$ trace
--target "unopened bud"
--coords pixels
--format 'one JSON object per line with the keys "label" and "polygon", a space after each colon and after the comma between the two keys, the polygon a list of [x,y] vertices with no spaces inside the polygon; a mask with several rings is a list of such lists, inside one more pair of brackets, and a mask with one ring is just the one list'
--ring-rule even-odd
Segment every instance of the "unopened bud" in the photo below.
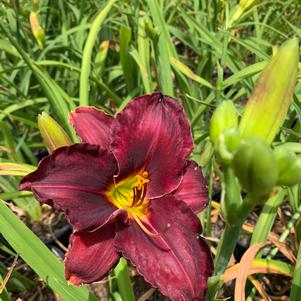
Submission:
{"label": "unopened bud", "polygon": [[51,117],[46,113],[44,112],[41,114],[39,114],[38,119],[38,126],[49,153],[51,153],[56,149],[60,147],[71,145],[72,143],[71,139],[69,137],[60,125]]}
{"label": "unopened bud", "polygon": [[292,186],[296,184],[301,182],[301,159],[299,158],[294,154],[283,148],[278,148],[274,150],[274,154],[277,164],[278,175],[277,184],[279,185]]}
{"label": "unopened bud", "polygon": [[265,141],[258,137],[251,137],[240,144],[235,154],[232,162],[235,174],[239,180],[243,188],[253,196],[260,197],[270,193],[277,180],[277,170],[276,161],[273,155],[273,153],[269,146]]}
{"label": "unopened bud", "polygon": [[30,23],[32,32],[38,44],[41,49],[44,47],[45,37],[45,33],[43,28],[41,27],[37,13],[32,11],[30,14]]}
{"label": "unopened bud", "polygon": [[291,39],[282,45],[270,62],[264,69],[245,108],[239,127],[243,138],[247,138],[253,136],[258,136],[262,138],[270,144],[274,139],[284,121],[290,105],[295,86],[297,76],[299,55],[299,49],[297,39]]}
{"label": "unopened bud", "polygon": [[231,18],[231,23],[235,22],[236,21],[249,9],[255,4],[256,0],[240,0],[239,4],[234,8]]}
{"label": "unopened bud", "polygon": [[255,5],[256,0],[240,0],[239,4],[242,8],[246,9],[250,8],[254,3]]}
{"label": "unopened bud", "polygon": [[238,128],[234,127],[232,127],[224,130],[224,131],[219,137],[215,145],[215,151],[216,155],[220,162],[226,165],[228,165],[232,162],[235,150],[237,149],[241,141],[240,134]]}
{"label": "unopened bud", "polygon": [[238,115],[235,107],[232,101],[223,101],[215,110],[212,116],[210,124],[210,136],[212,143],[216,143],[219,137],[223,132],[226,129],[233,127],[237,127],[238,125]]}

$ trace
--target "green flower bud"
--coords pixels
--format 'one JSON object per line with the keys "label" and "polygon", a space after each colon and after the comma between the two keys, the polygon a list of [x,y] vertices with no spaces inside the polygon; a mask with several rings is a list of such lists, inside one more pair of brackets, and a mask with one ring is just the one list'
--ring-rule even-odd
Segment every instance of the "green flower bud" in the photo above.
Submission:
{"label": "green flower bud", "polygon": [[225,129],[238,126],[238,115],[235,107],[232,101],[223,101],[215,110],[212,116],[210,126],[210,136],[212,143],[216,143],[219,137],[223,132]]}
{"label": "green flower bud", "polygon": [[259,137],[251,137],[240,144],[235,154],[232,162],[235,174],[239,180],[243,188],[253,196],[256,197],[261,197],[270,193],[277,180],[277,165],[272,151],[267,143]]}
{"label": "green flower bud", "polygon": [[233,158],[234,152],[238,147],[241,141],[240,134],[238,128],[234,127],[232,127],[224,130],[224,131],[219,137],[215,145],[215,151],[216,155],[220,162],[226,165],[232,164],[231,163]]}
{"label": "green flower bud", "polygon": [[277,184],[279,185],[292,186],[296,184],[301,182],[301,159],[299,158],[294,154],[283,148],[280,147],[274,150],[274,154],[277,164],[278,175]]}
{"label": "green flower bud", "polygon": [[231,13],[231,23],[232,23],[236,21],[248,10],[255,4],[256,0],[240,0],[239,4],[234,8],[233,13]]}
{"label": "green flower bud", "polygon": [[40,24],[38,15],[36,12],[32,11],[30,14],[30,23],[32,32],[38,44],[41,49],[44,47],[45,39],[45,32],[43,28],[42,28]]}
{"label": "green flower bud", "polygon": [[294,90],[298,72],[299,50],[297,39],[291,39],[282,45],[269,63],[264,69],[261,75],[247,104],[239,125],[240,131],[243,138],[254,136],[258,136],[265,140],[270,144],[274,139],[284,121],[289,108]]}
{"label": "green flower bud", "polygon": [[232,127],[225,130],[224,131],[225,143],[228,150],[232,153],[237,149],[241,142],[241,138],[240,133],[237,127]]}
{"label": "green flower bud", "polygon": [[69,137],[60,125],[51,117],[46,113],[44,112],[41,114],[39,114],[38,119],[38,126],[40,130],[42,136],[47,148],[48,152],[51,153],[56,149],[60,147],[71,145],[72,143],[71,139]]}

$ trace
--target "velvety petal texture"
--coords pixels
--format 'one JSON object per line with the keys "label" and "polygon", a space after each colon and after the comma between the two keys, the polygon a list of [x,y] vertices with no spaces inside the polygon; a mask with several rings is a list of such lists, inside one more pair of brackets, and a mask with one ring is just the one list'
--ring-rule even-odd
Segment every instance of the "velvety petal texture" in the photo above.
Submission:
{"label": "velvety petal texture", "polygon": [[208,202],[207,187],[206,182],[202,174],[201,170],[195,161],[188,161],[186,167],[184,171],[184,175],[181,183],[177,190],[173,194],[176,199],[184,201],[195,213],[199,213],[207,206]]}
{"label": "velvety petal texture", "polygon": [[192,211],[184,202],[178,201],[172,196],[166,196],[152,201],[148,215],[148,224],[145,224],[150,231],[161,233],[159,237],[151,237],[144,233],[135,222],[131,222],[129,227],[119,230],[115,239],[115,247],[128,259],[136,266],[138,272],[144,276],[146,280],[156,287],[158,287],[163,294],[169,296],[172,300],[181,301],[203,300],[207,285],[207,278],[212,274],[212,261],[208,246],[197,234],[201,232],[201,226],[198,219]]}
{"label": "velvety petal texture", "polygon": [[28,175],[21,181],[20,190],[31,190],[38,200],[64,212],[74,231],[70,239],[69,250],[65,259],[65,276],[73,284],[90,283],[102,279],[117,262],[121,255],[130,260],[140,274],[155,287],[159,288],[162,293],[175,301],[202,301],[206,291],[208,277],[212,275],[213,265],[209,248],[200,236],[202,229],[198,218],[195,214],[203,209],[208,201],[206,184],[199,167],[194,161],[188,161],[186,157],[193,150],[193,141],[189,124],[182,107],[176,100],[160,93],[155,93],[135,98],[114,118],[93,107],[80,107],[70,114],[70,120],[83,143],[59,148],[41,161],[36,171]]}
{"label": "velvety petal texture", "polygon": [[99,145],[102,148],[108,148],[110,143],[110,133],[111,125],[114,119],[112,116],[108,115],[94,107],[78,107],[77,109],[69,114],[69,119],[71,123],[75,129],[76,133],[81,139],[82,142],[86,143]]}
{"label": "velvety petal texture", "polygon": [[103,192],[112,182],[112,177],[117,171],[116,161],[111,152],[99,148],[98,146],[86,144],[76,144],[69,147],[63,147],[58,149],[41,161],[36,171],[30,174],[23,179],[20,185],[20,190],[31,190],[39,201],[51,205],[57,209],[65,212],[68,219],[76,231],[87,229],[93,229],[100,226],[105,223],[116,210],[117,208],[110,204],[104,197]]}
{"label": "velvety petal texture", "polygon": [[102,279],[112,268],[117,262],[120,256],[113,247],[115,232],[115,225],[108,223],[107,224],[93,232],[86,232],[88,231],[74,233],[71,237],[70,242],[69,250],[65,258],[65,273],[66,279],[70,281],[72,284],[79,285],[83,283],[91,283]]}
{"label": "velvety petal texture", "polygon": [[177,188],[180,183],[182,175],[182,170],[185,166],[186,162],[185,158],[191,151],[193,147],[193,142],[189,124],[182,107],[177,101],[170,97],[162,95],[160,92],[136,98],[125,107],[116,117],[112,125],[112,138],[111,149],[117,159],[120,171],[120,178],[124,177],[140,169],[147,169],[150,181],[147,192],[147,198],[153,198],[161,196],[172,191]]}

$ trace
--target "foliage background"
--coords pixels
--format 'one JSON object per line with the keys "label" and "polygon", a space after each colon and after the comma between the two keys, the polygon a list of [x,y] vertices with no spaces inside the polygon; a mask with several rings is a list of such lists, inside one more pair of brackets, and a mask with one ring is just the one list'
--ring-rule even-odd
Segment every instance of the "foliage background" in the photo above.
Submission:
{"label": "foliage background", "polygon": [[[210,198],[214,197],[220,189],[217,179],[221,172],[213,159],[213,149],[208,137],[209,122],[213,109],[223,100],[232,99],[240,112],[249,95],[259,74],[277,46],[292,36],[301,37],[301,3],[297,0],[269,1],[240,1],[251,5],[243,9],[237,20],[232,20],[239,7],[239,1],[198,0],[174,1],[151,0],[147,1],[80,1],[39,1],[1,1],[0,6],[0,144],[1,162],[14,162],[22,164],[36,165],[46,153],[37,125],[37,115],[44,110],[55,118],[76,141],[76,137],[67,120],[67,113],[79,105],[93,105],[113,114],[122,109],[133,97],[158,90],[181,100],[191,124],[196,147],[193,156],[203,168],[208,180]],[[40,220],[43,216],[39,205],[28,192],[17,192],[19,177],[0,177],[0,198],[19,209],[19,216],[26,216],[29,225]],[[298,142],[301,134],[301,88],[299,75],[292,106],[279,136],[279,141]],[[216,235],[210,217],[212,210],[210,205],[200,218],[204,224],[204,236],[211,237]],[[40,27],[45,34],[44,41],[34,38],[35,29],[30,26],[29,17],[32,12],[36,13]],[[297,191],[291,193],[290,211],[298,214],[299,202]],[[112,8],[105,14],[103,7],[111,4]],[[5,245],[0,243],[0,247],[5,254]],[[89,32],[95,37],[88,39]],[[6,269],[4,263],[3,276]]]}

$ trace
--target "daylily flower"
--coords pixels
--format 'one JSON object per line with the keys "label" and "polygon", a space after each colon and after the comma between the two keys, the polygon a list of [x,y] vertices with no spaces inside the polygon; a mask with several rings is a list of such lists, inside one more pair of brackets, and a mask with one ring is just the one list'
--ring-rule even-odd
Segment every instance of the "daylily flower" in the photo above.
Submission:
{"label": "daylily flower", "polygon": [[40,162],[37,170],[24,178],[19,189],[32,191],[38,200],[64,212],[75,233],[71,235],[69,250],[65,259],[65,276],[72,284],[90,283],[101,279],[110,271],[122,256],[129,260],[141,275],[155,287],[173,300],[189,301],[194,300],[202,300],[207,287],[207,278],[212,274],[212,260],[208,246],[200,236],[201,226],[196,214],[204,208],[208,202],[206,185],[196,162],[185,159],[193,149],[193,143],[190,127],[182,107],[173,98],[157,93],[136,98],[132,101],[114,118],[93,107],[80,107],[70,114],[70,120],[83,143],[59,148]]}

